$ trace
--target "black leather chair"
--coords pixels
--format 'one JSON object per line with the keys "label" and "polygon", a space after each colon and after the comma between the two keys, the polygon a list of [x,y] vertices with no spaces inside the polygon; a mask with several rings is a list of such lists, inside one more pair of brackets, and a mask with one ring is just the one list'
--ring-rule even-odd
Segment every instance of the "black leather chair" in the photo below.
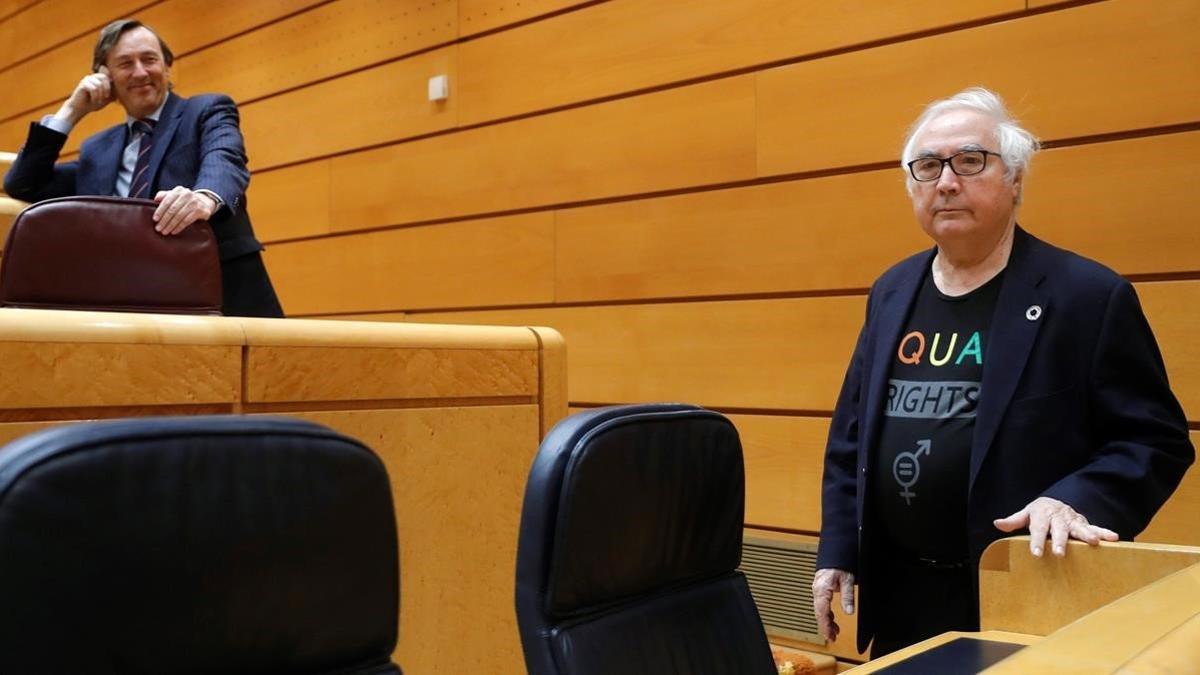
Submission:
{"label": "black leather chair", "polygon": [[389,481],[383,464],[366,446],[318,425],[294,419],[225,416],[123,420],[60,427],[24,437],[0,449],[0,673],[7,675],[181,675],[185,674],[400,675],[391,659],[398,631],[398,547]]}
{"label": "black leather chair", "polygon": [[522,514],[517,558],[516,609],[526,664],[531,675],[773,675],[776,671],[762,624],[743,575],[735,570],[740,562],[744,506],[744,475],[740,441],[732,423],[717,413],[687,405],[659,404],[601,408],[572,416],[559,423],[544,439],[529,475]]}

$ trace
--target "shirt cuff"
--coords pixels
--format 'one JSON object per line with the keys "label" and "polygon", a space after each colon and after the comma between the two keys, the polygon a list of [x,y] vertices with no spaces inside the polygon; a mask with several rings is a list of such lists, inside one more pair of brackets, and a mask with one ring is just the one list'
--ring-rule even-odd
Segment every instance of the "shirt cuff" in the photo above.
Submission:
{"label": "shirt cuff", "polygon": [[218,210],[224,206],[224,202],[219,195],[211,190],[205,189],[196,189],[195,192],[211,197],[216,203],[216,209]]}
{"label": "shirt cuff", "polygon": [[45,115],[40,122],[41,125],[50,129],[56,131],[65,135],[69,135],[74,125],[66,120],[58,118],[53,115]]}

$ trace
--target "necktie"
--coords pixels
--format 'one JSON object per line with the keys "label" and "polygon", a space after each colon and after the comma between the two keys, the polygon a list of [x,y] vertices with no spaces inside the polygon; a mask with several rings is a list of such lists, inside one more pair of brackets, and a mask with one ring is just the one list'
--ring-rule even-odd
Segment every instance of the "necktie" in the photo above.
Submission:
{"label": "necktie", "polygon": [[153,136],[154,120],[136,120],[132,125],[134,131],[141,134],[139,150],[135,164],[130,190],[128,196],[132,198],[149,198],[150,177],[147,171],[150,153],[153,143]]}

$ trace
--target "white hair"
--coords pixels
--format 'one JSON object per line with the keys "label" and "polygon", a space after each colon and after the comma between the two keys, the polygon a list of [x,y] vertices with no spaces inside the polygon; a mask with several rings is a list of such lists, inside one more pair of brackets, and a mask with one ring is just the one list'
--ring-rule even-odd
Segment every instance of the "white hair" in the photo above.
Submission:
{"label": "white hair", "polygon": [[[967,110],[984,114],[996,122],[995,134],[1002,160],[1006,168],[1004,176],[1007,181],[1012,182],[1018,174],[1023,176],[1028,172],[1030,161],[1040,146],[1038,139],[1018,123],[1008,111],[1001,97],[990,90],[980,87],[970,87],[950,97],[931,102],[908,130],[902,154],[901,165],[907,177],[906,185],[911,196],[915,181],[908,171],[907,164],[915,158],[917,138],[928,123],[948,112],[958,110]],[[1020,202],[1020,193],[1016,201]]]}

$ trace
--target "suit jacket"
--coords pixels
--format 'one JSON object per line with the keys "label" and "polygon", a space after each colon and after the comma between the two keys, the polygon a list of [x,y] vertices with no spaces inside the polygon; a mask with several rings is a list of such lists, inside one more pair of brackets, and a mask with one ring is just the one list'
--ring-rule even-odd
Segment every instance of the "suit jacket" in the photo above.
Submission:
{"label": "suit jacket", "polygon": [[[1067,503],[1095,524],[1114,530],[1126,541],[1141,532],[1178,484],[1194,456],[1183,411],[1171,391],[1160,353],[1131,284],[1100,264],[1042,242],[1018,227],[991,325],[970,460],[967,517],[969,556],[975,562],[989,543],[1004,536],[991,521],[1014,513],[1041,495]],[[886,272],[869,291],[866,317],[836,406],[826,450],[818,568],[838,568],[856,572],[860,586],[858,641],[861,652],[874,634],[870,566],[873,542],[867,482],[882,420],[891,358],[898,347],[900,334],[935,255],[935,250],[909,257]]]}
{"label": "suit jacket", "polygon": [[[212,94],[184,98],[170,93],[154,131],[154,141],[147,169],[151,177],[150,194],[179,185],[193,189],[208,189],[220,196],[224,204],[209,221],[219,246],[219,254],[222,261],[262,250],[262,246],[255,238],[248,214],[245,193],[249,178],[236,105],[228,96]],[[116,177],[127,140],[127,128],[122,123],[89,137],[82,145],[78,160],[55,164],[68,136],[34,122],[31,126],[28,139],[5,178],[5,192],[16,198],[31,202],[58,197],[81,195],[114,195]]]}

